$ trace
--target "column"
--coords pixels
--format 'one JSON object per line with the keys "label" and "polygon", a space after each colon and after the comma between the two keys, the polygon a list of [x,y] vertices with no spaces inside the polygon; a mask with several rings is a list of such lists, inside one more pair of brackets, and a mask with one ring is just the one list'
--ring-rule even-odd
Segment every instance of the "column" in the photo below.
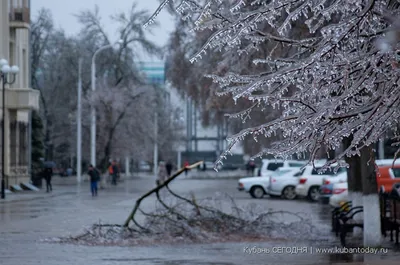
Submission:
{"label": "column", "polygon": [[29,110],[28,116],[28,120],[27,139],[27,153],[24,155],[26,155],[27,167],[27,173],[30,177],[31,176],[32,160],[31,161],[32,145],[32,110]]}
{"label": "column", "polygon": [[0,1],[0,53],[0,58],[9,59],[9,27],[8,4],[8,0],[4,1]]}
{"label": "column", "polygon": [[177,167],[178,169],[182,167],[182,163],[181,161],[182,159],[180,147],[179,148],[177,156]]}
{"label": "column", "polygon": [[[10,150],[10,152],[14,157],[13,156],[14,163],[11,168],[13,174],[11,175],[11,179],[9,184],[17,184],[18,182],[18,177],[21,171],[20,170],[19,162],[20,146],[20,126],[18,120],[14,120],[14,132],[11,132],[12,135],[13,133],[15,138],[14,146],[12,148],[15,150]],[[10,136],[11,139],[11,134]]]}
{"label": "column", "polygon": [[[0,124],[1,125],[0,128],[1,132],[0,130],[0,148],[1,146],[0,153],[0,159],[1,157],[0,164],[0,172],[2,172],[1,170],[3,166],[3,157],[2,159],[3,155],[2,153],[3,147],[2,136],[4,123],[3,122],[2,118],[0,118],[1,123]],[[2,114],[1,111],[0,109],[0,114]],[[1,178],[1,174],[0,176]]]}
{"label": "column", "polygon": [[[17,127],[16,128],[16,138],[17,142],[16,147],[16,151],[15,151],[17,159],[16,161],[17,165],[17,169],[16,184],[23,182],[22,178],[26,178],[29,177],[29,165],[28,152],[30,156],[29,147],[29,136],[30,110],[18,110],[16,114]],[[24,181],[28,180],[24,179]]]}
{"label": "column", "polygon": [[[5,119],[4,123],[5,127],[4,129],[5,135],[4,139],[5,139],[4,147],[5,149],[5,157],[4,161],[5,163],[4,167],[5,175],[8,176],[10,172],[10,114],[8,109],[6,107],[5,114]],[[8,187],[8,177],[6,177],[6,187]]]}
{"label": "column", "polygon": [[130,159],[129,157],[125,157],[125,175],[126,177],[130,177]]}
{"label": "column", "polygon": [[19,126],[18,149],[18,166],[21,177],[25,177],[29,175],[29,161],[27,155],[29,152],[29,143],[28,139],[29,131],[29,124],[24,122],[19,121],[18,126]]}
{"label": "column", "polygon": [[16,81],[13,87],[21,88],[25,88],[28,86],[29,70],[28,72],[29,64],[29,60],[28,55],[29,57],[28,43],[29,31],[24,28],[15,29],[15,45],[14,49],[15,51],[13,64],[18,65],[20,69],[20,73],[16,77]]}

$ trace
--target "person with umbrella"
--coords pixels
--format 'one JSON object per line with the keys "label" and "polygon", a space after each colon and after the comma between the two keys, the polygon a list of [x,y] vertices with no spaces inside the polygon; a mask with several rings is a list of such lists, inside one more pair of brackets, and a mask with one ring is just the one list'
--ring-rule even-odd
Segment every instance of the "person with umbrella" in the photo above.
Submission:
{"label": "person with umbrella", "polygon": [[51,161],[47,161],[44,163],[44,167],[43,176],[46,182],[46,188],[47,192],[51,192],[52,190],[52,186],[51,181],[53,173],[53,168],[55,165],[55,163]]}

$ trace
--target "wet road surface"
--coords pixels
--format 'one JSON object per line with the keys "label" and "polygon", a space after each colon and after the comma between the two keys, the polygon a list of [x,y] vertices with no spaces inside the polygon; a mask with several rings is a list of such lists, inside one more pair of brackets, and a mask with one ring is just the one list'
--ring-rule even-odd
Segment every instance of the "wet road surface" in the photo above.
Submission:
{"label": "wet road surface", "polygon": [[[257,204],[260,208],[296,212],[300,212],[310,218],[318,229],[320,240],[316,243],[304,237],[304,241],[294,241],[289,238],[284,242],[223,243],[188,245],[163,245],[148,247],[115,247],[83,246],[47,243],[43,242],[44,239],[77,234],[85,227],[97,222],[122,224],[132,208],[136,199],[146,191],[154,186],[154,179],[142,179],[127,180],[116,187],[100,190],[98,197],[91,198],[88,183],[84,183],[79,186],[73,185],[55,185],[53,194],[40,193],[34,195],[16,195],[25,200],[0,202],[0,265],[31,265],[31,264],[60,265],[78,264],[93,265],[146,264],[181,265],[206,265],[279,264],[349,264],[397,264],[400,256],[394,249],[389,249],[388,253],[372,255],[328,254],[315,253],[315,247],[330,247],[339,246],[339,241],[329,233],[329,207],[301,200],[291,201],[265,198],[260,200],[251,199],[247,193],[236,191],[237,180],[200,180],[178,179],[172,184],[172,189],[181,194],[193,192],[198,199],[211,196],[218,192],[225,192],[233,196],[240,207],[250,203]],[[282,247],[304,247],[305,253],[283,254]],[[256,254],[245,251],[254,247],[281,253],[266,253]],[[151,208],[154,202],[150,200],[144,205],[144,209]],[[287,216],[281,222],[290,222]],[[389,241],[387,247],[394,247]],[[313,246],[314,252],[310,253]]]}

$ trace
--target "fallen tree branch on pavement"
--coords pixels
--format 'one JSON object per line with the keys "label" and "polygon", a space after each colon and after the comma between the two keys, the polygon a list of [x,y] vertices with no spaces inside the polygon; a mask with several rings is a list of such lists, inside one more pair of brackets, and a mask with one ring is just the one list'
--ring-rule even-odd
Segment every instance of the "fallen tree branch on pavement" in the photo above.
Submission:
{"label": "fallen tree branch on pavement", "polygon": [[[229,241],[242,241],[267,240],[273,238],[289,238],[294,241],[294,237],[309,238],[313,228],[312,222],[299,214],[290,212],[265,210],[261,206],[256,204],[245,207],[238,206],[232,196],[224,193],[220,193],[211,198],[200,199],[196,197],[194,193],[185,194],[178,194],[169,187],[170,183],[186,170],[194,169],[203,162],[198,162],[188,167],[180,169],[162,184],[152,189],[137,199],[133,208],[123,225],[95,224],[80,235],[60,239],[56,242],[92,245],[138,245],[164,243],[199,243]],[[149,199],[154,194],[155,209],[144,211],[141,207],[144,200]],[[138,221],[140,216],[145,220]]]}
{"label": "fallen tree branch on pavement", "polygon": [[163,183],[160,185],[141,196],[136,202],[135,206],[131,213],[128,217],[124,224],[124,227],[128,227],[130,222],[131,221],[135,222],[136,226],[137,225],[135,221],[134,220],[135,215],[142,201],[146,198],[150,196],[155,193],[159,194],[158,193],[161,189],[165,187],[172,181],[186,170],[189,170],[197,167],[202,164],[202,160],[192,165],[185,167],[182,168],[175,173]]}

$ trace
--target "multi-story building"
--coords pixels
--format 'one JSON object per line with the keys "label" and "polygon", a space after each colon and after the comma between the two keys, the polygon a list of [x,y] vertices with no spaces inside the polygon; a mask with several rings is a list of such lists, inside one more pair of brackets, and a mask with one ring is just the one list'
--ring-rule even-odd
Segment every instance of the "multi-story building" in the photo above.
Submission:
{"label": "multi-story building", "polygon": [[[180,95],[177,90],[167,83],[166,84],[164,75],[165,67],[164,62],[150,62],[141,64],[141,70],[144,72],[151,83],[160,84],[165,92],[164,98],[165,96],[175,108],[180,120],[184,123],[184,127],[182,135],[186,136],[182,140],[178,150],[181,154],[181,159],[178,159],[178,164],[181,165],[182,161],[187,160],[191,162],[202,160],[214,161],[227,147],[226,137],[229,135],[227,122],[213,126],[206,127],[202,126],[199,108],[195,106],[194,102],[189,97],[184,98]],[[243,149],[240,145],[232,149],[232,153],[237,155],[241,158],[243,154]]]}
{"label": "multi-story building", "polygon": [[[6,85],[5,94],[5,120],[1,123],[0,137],[4,124],[5,140],[4,144],[5,150],[5,164],[2,163],[3,158],[0,159],[1,166],[4,166],[7,188],[11,185],[29,181],[30,151],[30,116],[32,109],[38,109],[39,105],[39,91],[30,89],[30,68],[29,51],[30,45],[29,41],[30,31],[30,0],[0,0],[0,59],[6,59],[10,65],[17,65],[20,70],[16,77],[15,83],[11,85]],[[1,114],[3,109],[2,102],[2,93],[0,93],[0,107]],[[3,147],[3,143],[1,143],[0,152]],[[0,86],[1,90],[3,86],[1,82]]]}

